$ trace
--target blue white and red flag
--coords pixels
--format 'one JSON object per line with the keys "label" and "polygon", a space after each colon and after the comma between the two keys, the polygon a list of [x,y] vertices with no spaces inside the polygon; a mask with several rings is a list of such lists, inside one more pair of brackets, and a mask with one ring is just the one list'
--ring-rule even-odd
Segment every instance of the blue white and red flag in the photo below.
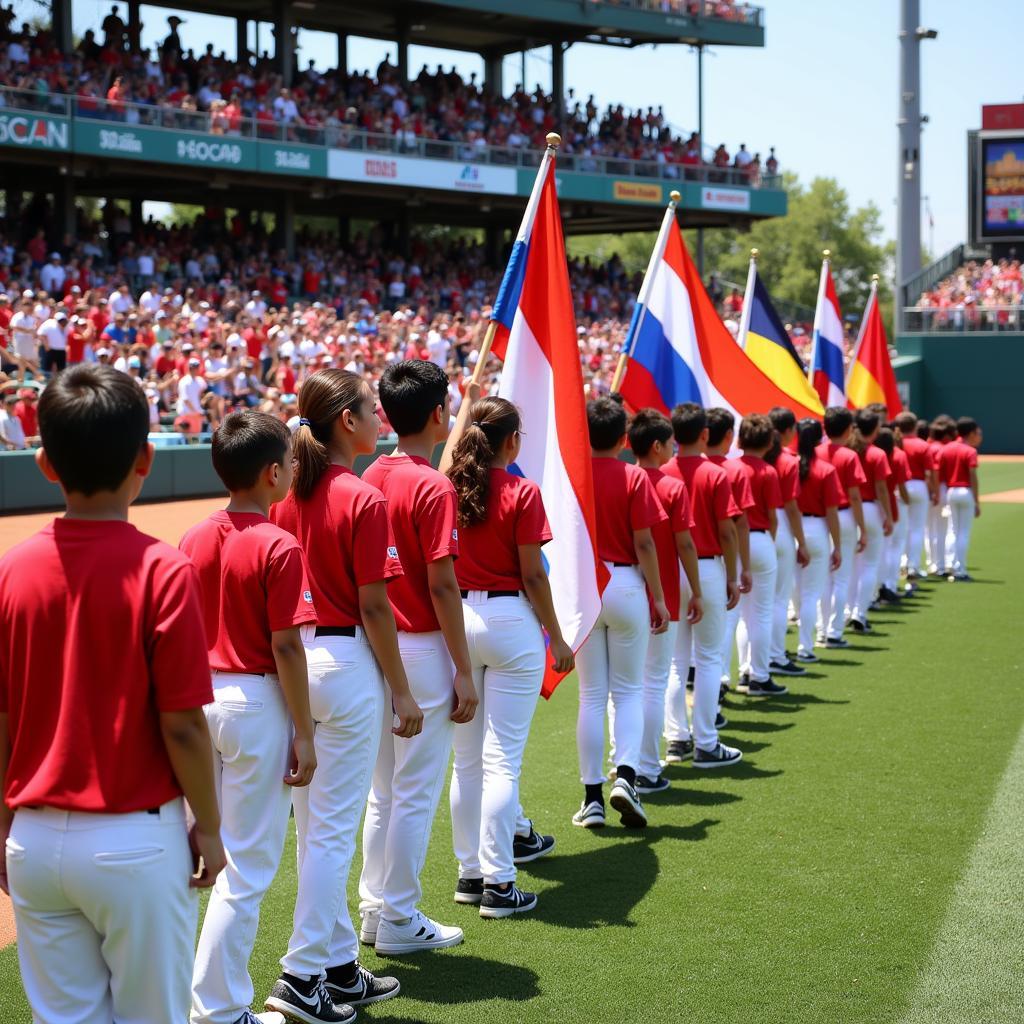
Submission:
{"label": "blue white and red flag", "polygon": [[823,260],[813,327],[813,344],[809,378],[824,407],[846,406],[845,389],[845,371],[843,353],[843,343],[844,335],[839,305],[830,269],[830,262],[827,255]]}

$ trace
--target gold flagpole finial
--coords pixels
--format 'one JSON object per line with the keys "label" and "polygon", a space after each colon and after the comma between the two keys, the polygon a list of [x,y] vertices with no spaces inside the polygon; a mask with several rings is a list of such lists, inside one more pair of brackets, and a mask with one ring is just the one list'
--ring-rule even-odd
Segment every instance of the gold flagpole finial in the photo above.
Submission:
{"label": "gold flagpole finial", "polygon": [[548,148],[557,150],[561,143],[561,136],[557,133],[551,132],[546,135],[546,140]]}
{"label": "gold flagpole finial", "polygon": [[825,261],[830,260],[831,250],[827,249],[823,249],[823,257]]}
{"label": "gold flagpole finial", "polygon": [[681,199],[681,193],[677,190],[672,190],[670,193],[670,199],[673,203],[678,204]]}
{"label": "gold flagpole finial", "polygon": [[750,251],[750,256],[752,260],[756,262],[759,256],[759,249],[753,247]]}
{"label": "gold flagpole finial", "polygon": [[871,279],[873,284],[877,286],[878,283],[880,279],[878,274],[876,273],[877,274],[873,274]]}

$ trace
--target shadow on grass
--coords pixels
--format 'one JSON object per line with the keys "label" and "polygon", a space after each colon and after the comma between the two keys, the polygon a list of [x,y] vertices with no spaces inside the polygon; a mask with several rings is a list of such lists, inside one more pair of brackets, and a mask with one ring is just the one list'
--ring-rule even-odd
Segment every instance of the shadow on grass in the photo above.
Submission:
{"label": "shadow on grass", "polygon": [[[828,657],[822,659],[819,663],[823,669],[834,666],[845,667],[859,667],[863,665],[863,661],[849,658],[838,658]],[[800,678],[812,678],[811,673],[809,671],[806,676]],[[855,648],[861,650],[874,650],[871,648]],[[856,649],[851,646],[842,650],[847,650]],[[822,675],[827,675],[827,671],[819,674]]]}
{"label": "shadow on grass", "polygon": [[808,705],[844,705],[849,704],[850,700],[840,699],[830,699],[811,693],[789,691],[786,695],[761,702],[749,708],[750,711],[773,714],[785,714],[798,712]]}
{"label": "shadow on grass", "polygon": [[651,807],[686,806],[719,806],[737,802],[743,799],[740,795],[733,793],[685,788],[681,783],[690,779],[676,777],[670,789],[657,793],[648,795],[645,799],[645,806]]}
{"label": "shadow on grass", "polygon": [[729,731],[756,733],[767,733],[780,731],[792,728],[795,723],[790,722],[784,723],[755,720],[731,720],[728,727]]}
{"label": "shadow on grass", "polygon": [[[456,1003],[479,1002],[497,999],[516,1002],[530,1000],[540,995],[539,978],[536,972],[519,964],[440,950],[418,953],[413,957],[381,957],[381,973],[396,977],[401,982],[402,994],[430,1003]],[[373,1019],[398,1024],[416,1024],[413,1019],[377,1011]]]}

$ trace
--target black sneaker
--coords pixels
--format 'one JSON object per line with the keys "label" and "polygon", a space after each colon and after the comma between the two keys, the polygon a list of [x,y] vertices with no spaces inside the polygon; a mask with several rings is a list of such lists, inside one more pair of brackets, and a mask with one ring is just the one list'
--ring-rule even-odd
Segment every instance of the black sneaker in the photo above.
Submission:
{"label": "black sneaker", "polygon": [[687,673],[686,690],[693,691],[695,679],[695,666],[690,666]]}
{"label": "black sneaker", "polygon": [[716,730],[720,730],[724,728],[728,725],[728,719],[721,711],[717,711],[714,726]]}
{"label": "black sneaker", "polygon": [[866,621],[864,621],[857,619],[850,619],[848,625],[855,632],[859,634],[866,634],[874,631]]}
{"label": "black sneaker", "polygon": [[729,683],[723,681],[720,685],[718,704],[724,703],[729,693]]}
{"label": "black sneaker", "polygon": [[624,826],[634,828],[644,828],[648,822],[647,816],[635,788],[620,777],[612,786],[609,798],[609,803],[620,815],[621,822]]}
{"label": "black sneaker", "polygon": [[668,742],[665,760],[667,764],[673,764],[685,762],[693,758],[694,745],[692,739],[686,740],[674,740]]}
{"label": "black sneaker", "polygon": [[719,742],[714,749],[709,751],[699,748],[695,748],[693,763],[693,768],[706,769],[721,768],[737,763],[742,759],[742,752],[735,748],[731,748]]}
{"label": "black sneaker", "polygon": [[486,885],[479,911],[480,916],[484,918],[501,918],[531,911],[537,906],[538,896],[534,893],[521,890],[513,883],[508,890],[503,892],[498,886]]}
{"label": "black sneaker", "polygon": [[769,665],[770,671],[776,674],[787,676],[801,676],[806,674],[806,670],[788,658],[783,662],[772,660]]}
{"label": "black sneaker", "polygon": [[848,641],[842,637],[826,637],[824,641],[824,647],[827,649],[844,649],[850,646],[849,641]]}
{"label": "black sneaker", "polygon": [[743,694],[747,694],[750,684],[750,677],[748,673],[741,674],[741,676],[736,688],[738,693]]}
{"label": "black sneaker", "polygon": [[356,960],[354,977],[351,968],[327,967],[324,985],[335,1004],[341,1003],[356,1007],[384,1001],[398,995],[400,991],[400,981],[391,976],[377,977]]}
{"label": "black sneaker", "polygon": [[544,857],[555,848],[555,840],[553,836],[539,834],[533,827],[531,821],[531,831],[527,837],[515,836],[513,842],[513,862],[517,865],[528,863]]}
{"label": "black sneaker", "polygon": [[879,591],[878,596],[879,602],[892,605],[900,603],[902,599],[900,594],[886,586],[882,586]]}
{"label": "black sneaker", "polygon": [[480,904],[484,889],[484,883],[482,878],[459,878],[454,895],[454,902],[458,904]]}
{"label": "black sneaker", "polygon": [[780,696],[788,693],[788,688],[784,686],[777,684],[770,678],[764,681],[751,680],[747,690],[747,696],[752,697],[767,697]]}
{"label": "black sneaker", "polygon": [[282,1013],[289,1021],[297,1021],[303,1024],[348,1024],[356,1019],[356,1010],[350,1004],[335,1004],[322,979],[318,978],[310,982],[310,989],[308,993],[303,992],[292,982],[280,977],[274,984],[265,1002],[265,1009]]}
{"label": "black sneaker", "polygon": [[799,662],[807,664],[813,664],[818,663],[820,659],[811,651],[797,651],[794,658]]}
{"label": "black sneaker", "polygon": [[637,793],[645,795],[664,791],[670,787],[670,782],[663,775],[659,774],[656,778],[651,779],[639,774],[636,778],[635,789]]}

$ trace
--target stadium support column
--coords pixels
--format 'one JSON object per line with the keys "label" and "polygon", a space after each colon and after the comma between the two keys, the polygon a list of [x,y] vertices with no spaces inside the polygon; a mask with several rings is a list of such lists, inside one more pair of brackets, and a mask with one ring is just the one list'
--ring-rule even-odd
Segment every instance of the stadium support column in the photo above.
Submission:
{"label": "stadium support column", "polygon": [[555,101],[557,120],[560,129],[563,125],[565,110],[564,59],[564,49],[561,40],[551,43],[552,94]]}
{"label": "stadium support column", "polygon": [[128,0],[128,32],[129,48],[136,49],[140,47],[141,28],[139,0]]}
{"label": "stadium support column", "polygon": [[342,74],[347,73],[348,67],[348,34],[342,30],[337,33],[337,67]]}
{"label": "stadium support column", "polygon": [[397,67],[399,78],[403,84],[407,84],[409,80],[409,69],[408,65],[409,53],[409,27],[407,22],[401,20],[398,25],[397,36]]}
{"label": "stadium support column", "polygon": [[62,167],[58,190],[55,196],[55,210],[58,222],[58,228],[62,242],[66,236],[77,237],[77,224],[75,188],[74,178],[68,167]]}
{"label": "stadium support column", "polygon": [[248,47],[248,33],[249,19],[240,16],[236,18],[236,60],[240,63],[248,63],[247,59]]}
{"label": "stadium support column", "polygon": [[285,86],[290,86],[292,82],[294,63],[294,37],[293,33],[294,21],[291,6],[286,0],[274,0],[274,11],[275,57],[278,72],[281,76]]}
{"label": "stadium support column", "polygon": [[484,85],[486,90],[494,96],[499,97],[503,95],[503,54],[490,50],[483,53],[484,63]]}
{"label": "stadium support column", "polygon": [[52,0],[51,9],[52,30],[57,43],[62,52],[69,53],[73,47],[71,8],[71,0]]}
{"label": "stadium support column", "polygon": [[295,248],[295,201],[294,193],[290,191],[284,191],[281,197],[275,231],[279,245],[284,249],[289,259],[294,258]]}

